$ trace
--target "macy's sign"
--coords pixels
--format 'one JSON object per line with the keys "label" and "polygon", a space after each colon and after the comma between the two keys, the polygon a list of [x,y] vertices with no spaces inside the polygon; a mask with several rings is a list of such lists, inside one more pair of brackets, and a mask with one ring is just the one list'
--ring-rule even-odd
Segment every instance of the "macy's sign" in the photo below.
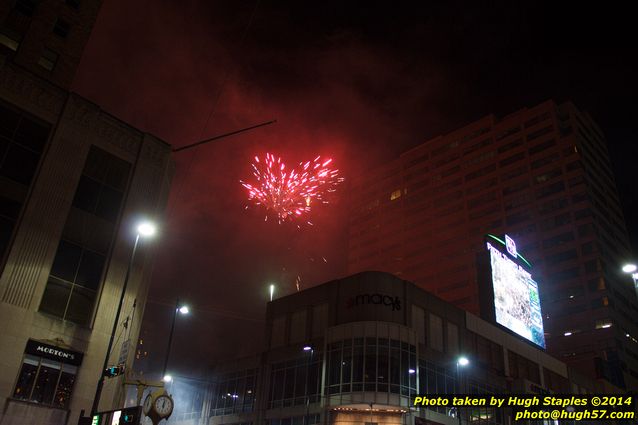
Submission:
{"label": "macy's sign", "polygon": [[350,308],[362,305],[381,305],[389,307],[394,311],[401,310],[401,302],[399,298],[386,295],[379,293],[375,293],[373,294],[360,294],[350,298],[346,300],[346,308]]}

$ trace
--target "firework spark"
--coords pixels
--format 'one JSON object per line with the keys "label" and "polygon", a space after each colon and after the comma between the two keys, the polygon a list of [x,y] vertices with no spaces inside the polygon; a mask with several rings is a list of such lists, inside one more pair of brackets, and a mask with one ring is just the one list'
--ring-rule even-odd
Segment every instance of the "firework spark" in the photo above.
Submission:
{"label": "firework spark", "polygon": [[264,206],[267,210],[275,213],[279,223],[306,215],[310,212],[311,206],[318,202],[327,203],[325,197],[327,193],[334,192],[337,185],[344,180],[338,176],[339,170],[330,168],[333,159],[323,159],[318,155],[313,161],[301,162],[297,170],[293,169],[288,170],[282,159],[268,153],[262,161],[257,155],[252,165],[253,173],[258,182],[252,184],[241,181],[242,186],[248,190],[248,199],[257,205]]}

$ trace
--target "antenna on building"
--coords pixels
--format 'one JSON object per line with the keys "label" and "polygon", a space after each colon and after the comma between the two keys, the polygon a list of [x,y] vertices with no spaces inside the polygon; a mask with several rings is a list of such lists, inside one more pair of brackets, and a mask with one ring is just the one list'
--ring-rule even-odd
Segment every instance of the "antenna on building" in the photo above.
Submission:
{"label": "antenna on building", "polygon": [[260,127],[269,125],[277,122],[277,120],[272,120],[262,123],[258,124],[241,129],[226,133],[216,136],[197,142],[177,148],[173,149],[172,152],[177,152],[193,148],[197,146],[211,142],[216,140],[234,135]]}

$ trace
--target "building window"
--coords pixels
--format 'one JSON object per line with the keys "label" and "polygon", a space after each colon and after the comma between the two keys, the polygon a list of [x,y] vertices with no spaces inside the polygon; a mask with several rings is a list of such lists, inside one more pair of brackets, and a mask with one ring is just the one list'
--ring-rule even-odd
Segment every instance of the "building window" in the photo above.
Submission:
{"label": "building window", "polygon": [[271,339],[270,344],[271,347],[277,347],[285,344],[285,332],[286,316],[281,316],[274,319],[272,323]]}
{"label": "building window", "polygon": [[530,133],[527,136],[527,140],[528,142],[544,135],[549,133],[553,131],[553,127],[551,125],[549,126]]}
{"label": "building window", "polygon": [[401,189],[397,189],[391,193],[390,200],[394,200],[400,198],[402,194],[401,191]]}
{"label": "building window", "polygon": [[9,245],[14,227],[27,194],[28,188],[35,173],[49,133],[49,126],[39,122],[13,109],[7,108],[0,104],[0,177],[11,181],[11,190],[4,189],[0,194],[0,258],[2,258]]}
{"label": "building window", "polygon": [[58,18],[55,24],[52,32],[62,38],[66,38],[67,37],[70,30],[70,26],[69,23],[59,18]]}
{"label": "building window", "polygon": [[520,152],[500,161],[499,163],[500,167],[504,167],[525,158],[525,152]]}
{"label": "building window", "polygon": [[55,258],[40,308],[41,311],[81,324],[88,324],[100,284],[105,262],[105,256],[87,249],[70,241],[61,240]]}
{"label": "building window", "polygon": [[320,400],[321,378],[322,369],[321,366],[321,353],[315,351],[306,353],[301,357],[285,362],[274,364],[272,367],[268,403],[269,408],[277,408],[303,405],[307,403],[316,403]]}
{"label": "building window", "polygon": [[556,153],[557,154],[550,155],[546,157],[536,160],[531,163],[531,167],[532,169],[536,169],[542,167],[555,161],[561,160],[560,159],[560,154]]}
{"label": "building window", "polygon": [[554,194],[565,191],[565,186],[562,181],[558,181],[558,182],[542,187],[536,191],[536,199],[542,199]]}
{"label": "building window", "polygon": [[41,153],[48,138],[49,126],[43,123],[38,122],[18,112],[0,105],[0,175],[22,184],[29,185],[37,167]]}
{"label": "building window", "polygon": [[511,377],[516,378],[526,379],[540,385],[540,372],[538,364],[518,354],[508,350],[508,355],[510,374]]}
{"label": "building window", "polygon": [[508,151],[516,148],[522,145],[523,143],[523,139],[517,139],[513,141],[502,146],[498,148],[498,153],[501,154]]}
{"label": "building window", "polygon": [[441,317],[438,316],[430,312],[429,317],[429,327],[428,338],[431,348],[438,351],[443,351],[443,326]]}
{"label": "building window", "polygon": [[[509,129],[498,134],[495,139],[498,141],[517,133],[521,130],[520,127],[514,127]],[[499,148],[499,153],[501,153],[514,146],[511,146],[505,145],[503,150],[500,150],[503,148]],[[522,140],[519,139],[518,144],[522,144]]]}
{"label": "building window", "polygon": [[37,5],[37,0],[17,0],[15,3],[15,10],[26,16],[33,16]]}
{"label": "building window", "polygon": [[20,44],[22,38],[20,34],[8,28],[0,29],[0,44],[4,46],[10,50],[16,52]]}
{"label": "building window", "polygon": [[[546,182],[552,179],[561,175],[562,175],[562,172],[560,168],[558,168],[548,172],[534,177],[534,180],[536,184],[538,184]],[[570,181],[570,187],[573,186]]]}
{"label": "building window", "polygon": [[88,325],[90,321],[105,267],[107,255],[115,234],[115,223],[121,209],[124,192],[129,173],[130,164],[94,146],[90,149],[87,159],[60,242],[55,255],[49,278],[40,306],[40,311],[83,325]]}
{"label": "building window", "polygon": [[211,401],[211,416],[215,416],[226,415],[236,413],[251,413],[254,409],[254,404],[256,397],[256,385],[257,369],[247,369],[239,371],[225,373],[221,376]]}
{"label": "building window", "polygon": [[21,207],[21,203],[0,195],[0,257],[9,244],[13,230],[14,225],[18,217]]}
{"label": "building window", "polygon": [[92,147],[90,152],[73,201],[73,206],[113,223],[117,220],[129,175],[130,164],[100,149]]}
{"label": "building window", "polygon": [[81,363],[84,354],[32,340],[28,340],[22,364],[13,393],[13,398],[61,408],[68,408],[78,368]]}
{"label": "building window", "polygon": [[386,392],[408,396],[416,395],[416,346],[398,340],[383,338],[368,337],[366,338],[357,338],[334,342],[328,345],[326,379],[326,394],[333,394],[367,391],[372,392]]}
{"label": "building window", "polygon": [[55,52],[47,48],[45,48],[41,56],[38,61],[38,65],[49,71],[51,71],[55,68],[59,55]]}
{"label": "building window", "polygon": [[14,392],[13,398],[44,404],[52,405],[58,407],[66,408],[69,403],[77,371],[77,367],[50,360],[40,358],[35,356],[25,355],[20,373]]}
{"label": "building window", "polygon": [[306,339],[306,322],[307,314],[306,310],[300,310],[292,314],[290,324],[290,344],[301,342]]}
{"label": "building window", "polygon": [[459,337],[458,326],[452,323],[448,322],[447,325],[447,352],[452,355],[458,354],[459,350]]}

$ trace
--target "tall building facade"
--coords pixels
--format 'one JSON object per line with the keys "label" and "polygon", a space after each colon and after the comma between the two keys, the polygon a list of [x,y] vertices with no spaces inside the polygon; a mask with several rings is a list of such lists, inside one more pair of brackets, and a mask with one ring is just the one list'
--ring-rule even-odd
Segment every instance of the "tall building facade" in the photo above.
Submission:
{"label": "tall building facade", "polygon": [[353,179],[348,264],[349,271],[382,270],[410,280],[450,302],[476,314],[480,313],[477,256],[485,250],[485,234],[508,235],[517,241],[519,250],[529,261],[538,278],[548,352],[594,376],[604,377],[627,388],[638,388],[638,303],[630,279],[620,271],[621,264],[631,256],[627,234],[602,131],[594,122],[571,103],[558,104],[548,101],[534,107],[521,110],[501,118],[490,115],[453,132],[426,142],[359,178]]}
{"label": "tall building facade", "polygon": [[[140,219],[162,219],[174,166],[168,144],[119,120],[84,98],[68,91],[101,2],[64,0],[48,1],[16,0],[0,5],[0,208],[0,320],[4,327],[0,335],[0,421],[4,424],[76,424],[82,410],[89,414],[100,377],[136,235],[135,224]],[[132,363],[148,290],[153,242],[140,241],[132,266],[109,363]],[[100,411],[117,407],[125,390],[121,376],[107,381],[101,396]]]}

